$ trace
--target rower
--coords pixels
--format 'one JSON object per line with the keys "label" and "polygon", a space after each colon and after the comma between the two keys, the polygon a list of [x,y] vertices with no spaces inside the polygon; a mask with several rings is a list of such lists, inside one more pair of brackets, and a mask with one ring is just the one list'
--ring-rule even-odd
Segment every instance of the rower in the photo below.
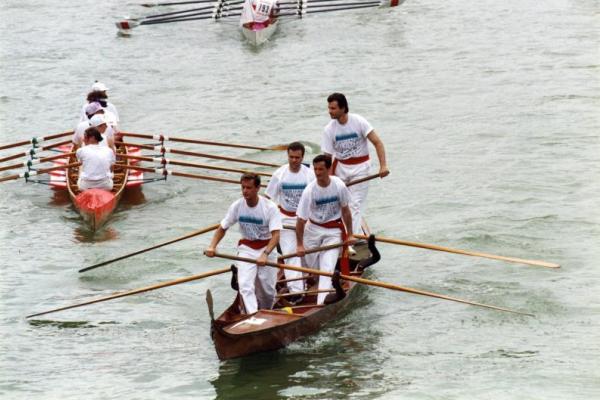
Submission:
{"label": "rower", "polygon": [[[297,142],[292,142],[287,148],[288,163],[282,166],[274,172],[266,189],[266,195],[278,204],[280,214],[284,225],[296,225],[296,211],[301,195],[308,184],[316,179],[313,170],[302,163],[305,152],[304,144]],[[297,245],[295,230],[283,229],[280,234],[279,244],[282,254],[295,253]],[[287,279],[295,279],[286,283],[290,293],[304,292],[304,283],[301,272],[286,270],[285,275]],[[288,302],[295,304],[303,299],[303,295],[294,295],[287,298]],[[301,259],[297,257],[287,258],[286,263],[293,265],[301,265]]]}
{"label": "rower", "polygon": [[277,0],[245,0],[240,18],[240,25],[251,29],[255,23],[268,26],[271,21],[271,19],[275,17],[277,13]]}
{"label": "rower", "polygon": [[85,131],[84,138],[85,145],[76,151],[76,157],[82,164],[78,182],[78,186],[81,191],[94,188],[112,190],[113,184],[111,169],[116,160],[114,152],[106,146],[98,144],[104,140],[98,128],[90,127]]}
{"label": "rower", "polygon": [[99,102],[90,102],[85,107],[85,112],[86,118],[84,121],[80,121],[75,129],[73,134],[72,141],[76,148],[82,147],[84,139],[85,130],[91,126],[90,119],[96,114],[103,114],[104,110]]}
{"label": "rower", "polygon": [[256,263],[237,262],[239,291],[246,314],[253,314],[259,309],[271,309],[275,301],[276,291],[277,269],[266,265],[267,260],[275,261],[275,255],[271,253],[277,245],[282,227],[281,218],[276,205],[270,200],[258,195],[260,187],[260,176],[252,173],[244,173],[240,180],[243,198],[237,200],[230,206],[226,215],[214,235],[210,245],[203,254],[213,258],[217,246],[224,236],[229,227],[238,222],[243,239],[238,242],[238,256],[257,259]]}
{"label": "rower", "polygon": [[104,114],[95,114],[89,121],[91,126],[96,128],[101,134],[104,140],[103,144],[113,150],[116,155],[116,150],[114,142],[114,131],[112,127],[107,124],[106,118]]}
{"label": "rower", "polygon": [[[330,155],[319,155],[313,159],[313,166],[316,179],[307,186],[302,195],[296,212],[297,216],[296,232],[297,238],[297,252],[299,256],[305,256],[306,264],[310,267],[318,266],[321,271],[333,273],[341,250],[336,248],[317,253],[305,254],[305,247],[312,248],[335,244],[344,241],[349,244],[354,242],[353,232],[346,233],[352,225],[352,214],[349,206],[350,200],[350,192],[342,180],[335,176],[328,175],[332,162]],[[332,286],[331,277],[319,276],[318,291],[330,290]],[[317,304],[323,304],[328,293],[323,292],[318,294]],[[342,269],[342,273],[349,273]]]}
{"label": "rower", "polygon": [[[332,155],[334,159],[331,174],[335,175],[347,183],[369,175],[370,165],[367,139],[374,145],[379,162],[380,168],[379,173],[381,178],[387,176],[390,172],[387,166],[384,146],[382,141],[367,120],[358,114],[350,113],[346,97],[340,93],[333,93],[327,98],[328,104],[328,110],[331,120],[324,129],[322,141],[322,150],[325,154]],[[350,207],[352,211],[353,225],[352,229],[353,233],[361,233],[361,222],[368,190],[368,181],[350,187],[351,198]]]}
{"label": "rower", "polygon": [[91,89],[86,98],[87,102],[82,107],[80,115],[80,121],[85,121],[86,117],[86,111],[85,109],[88,104],[94,102],[99,102],[105,110],[106,119],[108,123],[116,132],[119,121],[119,115],[115,106],[108,101],[108,93],[107,95],[108,88],[102,83],[97,81],[92,85]]}

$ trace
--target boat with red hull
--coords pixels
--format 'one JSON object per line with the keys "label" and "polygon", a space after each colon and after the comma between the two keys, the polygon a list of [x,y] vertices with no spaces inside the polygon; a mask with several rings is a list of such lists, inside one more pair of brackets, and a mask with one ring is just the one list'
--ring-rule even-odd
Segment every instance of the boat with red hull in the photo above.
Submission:
{"label": "boat with red hull", "polygon": [[[273,310],[259,310],[252,315],[242,314],[239,293],[234,302],[218,318],[214,318],[211,292],[207,291],[207,301],[211,318],[211,335],[219,359],[223,360],[246,356],[256,353],[280,349],[297,340],[316,332],[324,325],[335,318],[348,307],[356,293],[356,283],[347,281],[342,282],[333,280],[335,289],[331,290],[337,295],[337,301],[330,304],[322,305],[316,305],[318,279],[313,280],[307,279],[307,288],[304,299],[298,304],[290,305],[284,298],[290,295],[282,292],[278,296],[279,300]],[[367,244],[359,244],[355,246],[356,254],[350,258],[351,266],[350,276],[361,277],[365,268],[377,262],[380,257],[372,237]]]}

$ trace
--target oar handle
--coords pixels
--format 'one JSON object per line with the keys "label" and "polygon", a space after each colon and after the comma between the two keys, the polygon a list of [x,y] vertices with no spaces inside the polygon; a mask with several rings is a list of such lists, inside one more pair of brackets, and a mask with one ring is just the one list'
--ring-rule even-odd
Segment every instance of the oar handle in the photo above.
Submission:
{"label": "oar handle", "polygon": [[[318,252],[325,251],[337,248],[344,246],[344,243],[335,243],[337,244],[333,244],[315,248],[305,250],[305,254],[310,254]],[[297,252],[293,253],[292,253],[279,256],[278,259],[287,259],[299,256]]]}
{"label": "oar handle", "polygon": [[348,187],[361,183],[377,178],[380,178],[382,174],[378,173],[377,174],[373,174],[366,177],[361,178],[347,183],[346,186]]}
{"label": "oar handle", "polygon": [[26,171],[19,174],[16,174],[0,178],[0,182],[15,180],[21,178],[27,178],[47,173],[55,170],[73,168],[81,165],[80,161],[75,163],[67,164],[67,165],[51,167],[37,170]]}
{"label": "oar handle", "polygon": [[29,144],[35,145],[41,143],[41,142],[58,138],[73,134],[73,130],[50,135],[38,138],[39,137],[34,137],[28,140],[23,141],[15,143],[4,145],[0,145],[0,150],[17,147]]}
{"label": "oar handle", "polygon": [[[166,169],[167,168],[153,168],[137,166],[127,166],[123,165],[122,168],[134,170],[138,170],[165,175],[182,177],[220,182],[236,184],[240,185],[240,181],[232,179],[216,177],[212,176],[180,172]],[[260,187],[266,187],[267,185],[261,183]]]}
{"label": "oar handle", "polygon": [[[413,242],[402,240],[383,237],[379,236],[375,236],[375,240],[386,243],[401,245],[426,249],[464,255],[479,257],[498,260],[514,263],[525,264],[550,268],[560,268],[559,264],[536,260],[531,260],[497,255],[458,249],[423,243]],[[356,234],[355,237],[363,239],[368,237],[364,235]]]}
{"label": "oar handle", "polygon": [[[505,308],[471,301],[434,293],[412,288],[400,286],[398,285],[345,275],[340,275],[340,278],[346,280],[362,284],[390,289],[431,297],[477,306],[490,309],[518,314],[522,315],[533,316],[532,314],[526,313]],[[266,265],[279,268],[329,277],[333,277],[332,273],[321,271],[317,269],[306,268],[271,262],[266,262]],[[256,263],[257,259],[242,257],[219,253],[214,253],[215,257],[252,263]]]}

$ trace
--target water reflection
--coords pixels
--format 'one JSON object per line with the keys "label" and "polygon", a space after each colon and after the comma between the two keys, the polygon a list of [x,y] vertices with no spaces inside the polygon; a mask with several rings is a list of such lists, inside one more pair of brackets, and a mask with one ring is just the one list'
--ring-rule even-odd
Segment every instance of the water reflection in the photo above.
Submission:
{"label": "water reflection", "polygon": [[145,196],[142,190],[142,186],[138,186],[136,187],[129,187],[125,189],[123,193],[120,201],[120,205],[126,209],[139,205],[147,203],[146,202]]}
{"label": "water reflection", "polygon": [[70,199],[68,191],[65,189],[53,189],[52,192],[52,196],[49,202],[49,205],[56,206],[64,206],[70,204]]}
{"label": "water reflection", "polygon": [[82,221],[82,225],[74,229],[74,237],[75,241],[82,243],[91,243],[107,241],[113,240],[118,238],[118,232],[114,229],[110,227],[104,227],[96,231],[92,230]]}

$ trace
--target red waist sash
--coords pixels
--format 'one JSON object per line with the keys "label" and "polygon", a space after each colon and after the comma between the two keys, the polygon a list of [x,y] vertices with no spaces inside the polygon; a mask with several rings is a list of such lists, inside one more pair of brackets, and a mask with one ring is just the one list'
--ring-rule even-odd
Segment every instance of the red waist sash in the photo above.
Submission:
{"label": "red waist sash", "polygon": [[251,248],[255,250],[258,250],[267,246],[271,239],[259,240],[240,239],[238,242],[238,246],[240,245],[244,245]]}
{"label": "red waist sash", "polygon": [[287,216],[292,217],[296,217],[296,212],[292,211],[285,210],[285,209],[280,206],[278,206],[279,209],[281,213]]}
{"label": "red waist sash", "polygon": [[347,165],[353,165],[360,164],[369,160],[370,158],[368,154],[367,155],[358,157],[353,157],[346,159],[339,159],[335,158],[333,161],[332,168],[332,175],[334,175],[338,163],[341,163]]}
{"label": "red waist sash", "polygon": [[324,223],[319,223],[314,221],[310,218],[310,222],[315,225],[330,229],[340,229],[341,231],[342,240],[344,243],[341,260],[340,261],[341,271],[342,275],[349,275],[350,271],[349,258],[348,249],[348,245],[344,242],[346,242],[347,238],[347,232],[343,223],[341,219],[334,220],[328,221]]}

